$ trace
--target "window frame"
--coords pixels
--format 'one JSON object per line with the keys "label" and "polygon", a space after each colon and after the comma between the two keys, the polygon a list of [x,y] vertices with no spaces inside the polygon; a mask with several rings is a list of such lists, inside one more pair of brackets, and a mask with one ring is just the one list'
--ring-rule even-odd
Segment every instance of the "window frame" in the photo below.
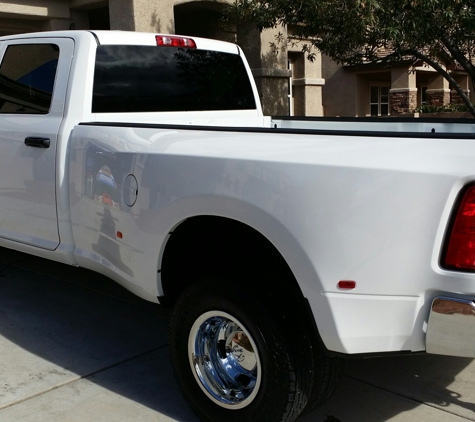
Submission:
{"label": "window frame", "polygon": [[[386,83],[370,82],[369,93],[369,115],[372,116],[377,117],[390,115],[389,101],[390,99],[390,84]],[[377,88],[377,101],[373,101],[372,90],[373,88]],[[382,101],[383,94],[381,93],[382,89],[387,89],[387,101]],[[373,114],[372,109],[376,105],[378,110],[377,114]],[[382,113],[383,106],[387,106],[387,113]]]}

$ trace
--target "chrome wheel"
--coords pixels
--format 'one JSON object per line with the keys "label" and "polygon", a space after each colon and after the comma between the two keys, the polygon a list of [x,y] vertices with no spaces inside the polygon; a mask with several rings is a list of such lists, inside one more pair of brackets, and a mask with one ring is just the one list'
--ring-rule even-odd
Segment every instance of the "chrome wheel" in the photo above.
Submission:
{"label": "chrome wheel", "polygon": [[252,337],[240,321],[229,314],[221,311],[211,311],[203,314],[196,319],[190,331],[188,342],[188,355],[193,374],[200,387],[211,400],[222,407],[229,409],[240,409],[250,404],[256,396],[260,386],[262,373],[258,350]]}

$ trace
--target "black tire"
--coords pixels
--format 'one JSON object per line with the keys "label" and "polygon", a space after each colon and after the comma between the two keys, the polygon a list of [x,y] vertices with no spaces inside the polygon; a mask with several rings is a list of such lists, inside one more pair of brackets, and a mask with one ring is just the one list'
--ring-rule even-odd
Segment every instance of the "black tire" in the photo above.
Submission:
{"label": "black tire", "polygon": [[344,362],[341,358],[318,355],[314,357],[314,375],[311,389],[307,403],[301,414],[302,415],[308,414],[320,406],[328,400],[334,392],[340,383],[344,370]]}
{"label": "black tire", "polygon": [[[302,344],[292,331],[292,326],[272,311],[272,306],[267,306],[260,297],[242,286],[236,287],[236,282],[219,279],[205,279],[195,283],[186,289],[176,303],[171,316],[169,338],[171,357],[177,380],[183,393],[191,408],[201,420],[211,422],[236,422],[249,421],[288,422],[296,419],[305,407],[313,385],[313,361],[308,343]],[[217,345],[206,359],[195,359],[194,363],[199,365],[203,381],[199,380],[197,373],[190,362],[190,350],[195,351],[194,347],[204,343]],[[248,342],[246,358],[251,363],[243,375],[230,374],[229,368],[236,366],[239,371],[244,363],[240,361],[242,350],[235,351],[235,332]],[[217,380],[228,384],[228,394],[213,382]],[[220,344],[216,333],[224,333],[226,329],[226,341]],[[228,375],[237,380],[230,394]],[[212,341],[195,343],[196,337]],[[222,346],[232,339],[233,348]],[[228,364],[220,367],[221,358],[225,358]],[[207,371],[210,364],[217,372]],[[249,370],[254,362],[254,370]],[[216,353],[221,356],[215,358]]]}

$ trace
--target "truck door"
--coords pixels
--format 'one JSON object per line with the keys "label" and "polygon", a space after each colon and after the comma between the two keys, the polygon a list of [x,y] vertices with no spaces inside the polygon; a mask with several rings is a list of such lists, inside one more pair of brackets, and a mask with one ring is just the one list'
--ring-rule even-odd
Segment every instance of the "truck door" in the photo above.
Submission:
{"label": "truck door", "polygon": [[55,163],[57,138],[63,116],[70,67],[74,44],[73,40],[68,38],[44,38],[26,39],[5,41],[0,47],[0,237],[51,250],[55,249],[59,244],[59,238],[56,202],[56,167]]}

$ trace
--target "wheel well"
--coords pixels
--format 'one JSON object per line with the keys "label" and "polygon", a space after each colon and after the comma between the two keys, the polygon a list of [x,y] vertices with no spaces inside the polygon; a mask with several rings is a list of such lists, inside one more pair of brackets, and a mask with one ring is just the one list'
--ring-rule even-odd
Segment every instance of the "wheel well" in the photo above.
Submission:
{"label": "wheel well", "polygon": [[272,300],[281,301],[298,306],[305,300],[297,283],[289,267],[282,256],[266,237],[249,226],[235,220],[219,217],[207,216],[189,218],[177,227],[170,236],[165,249],[161,267],[161,275],[164,298],[160,298],[160,302],[166,304],[172,304],[184,289],[193,282],[204,277],[220,277],[232,278],[241,285],[252,286],[253,290],[267,296],[272,296]]}

